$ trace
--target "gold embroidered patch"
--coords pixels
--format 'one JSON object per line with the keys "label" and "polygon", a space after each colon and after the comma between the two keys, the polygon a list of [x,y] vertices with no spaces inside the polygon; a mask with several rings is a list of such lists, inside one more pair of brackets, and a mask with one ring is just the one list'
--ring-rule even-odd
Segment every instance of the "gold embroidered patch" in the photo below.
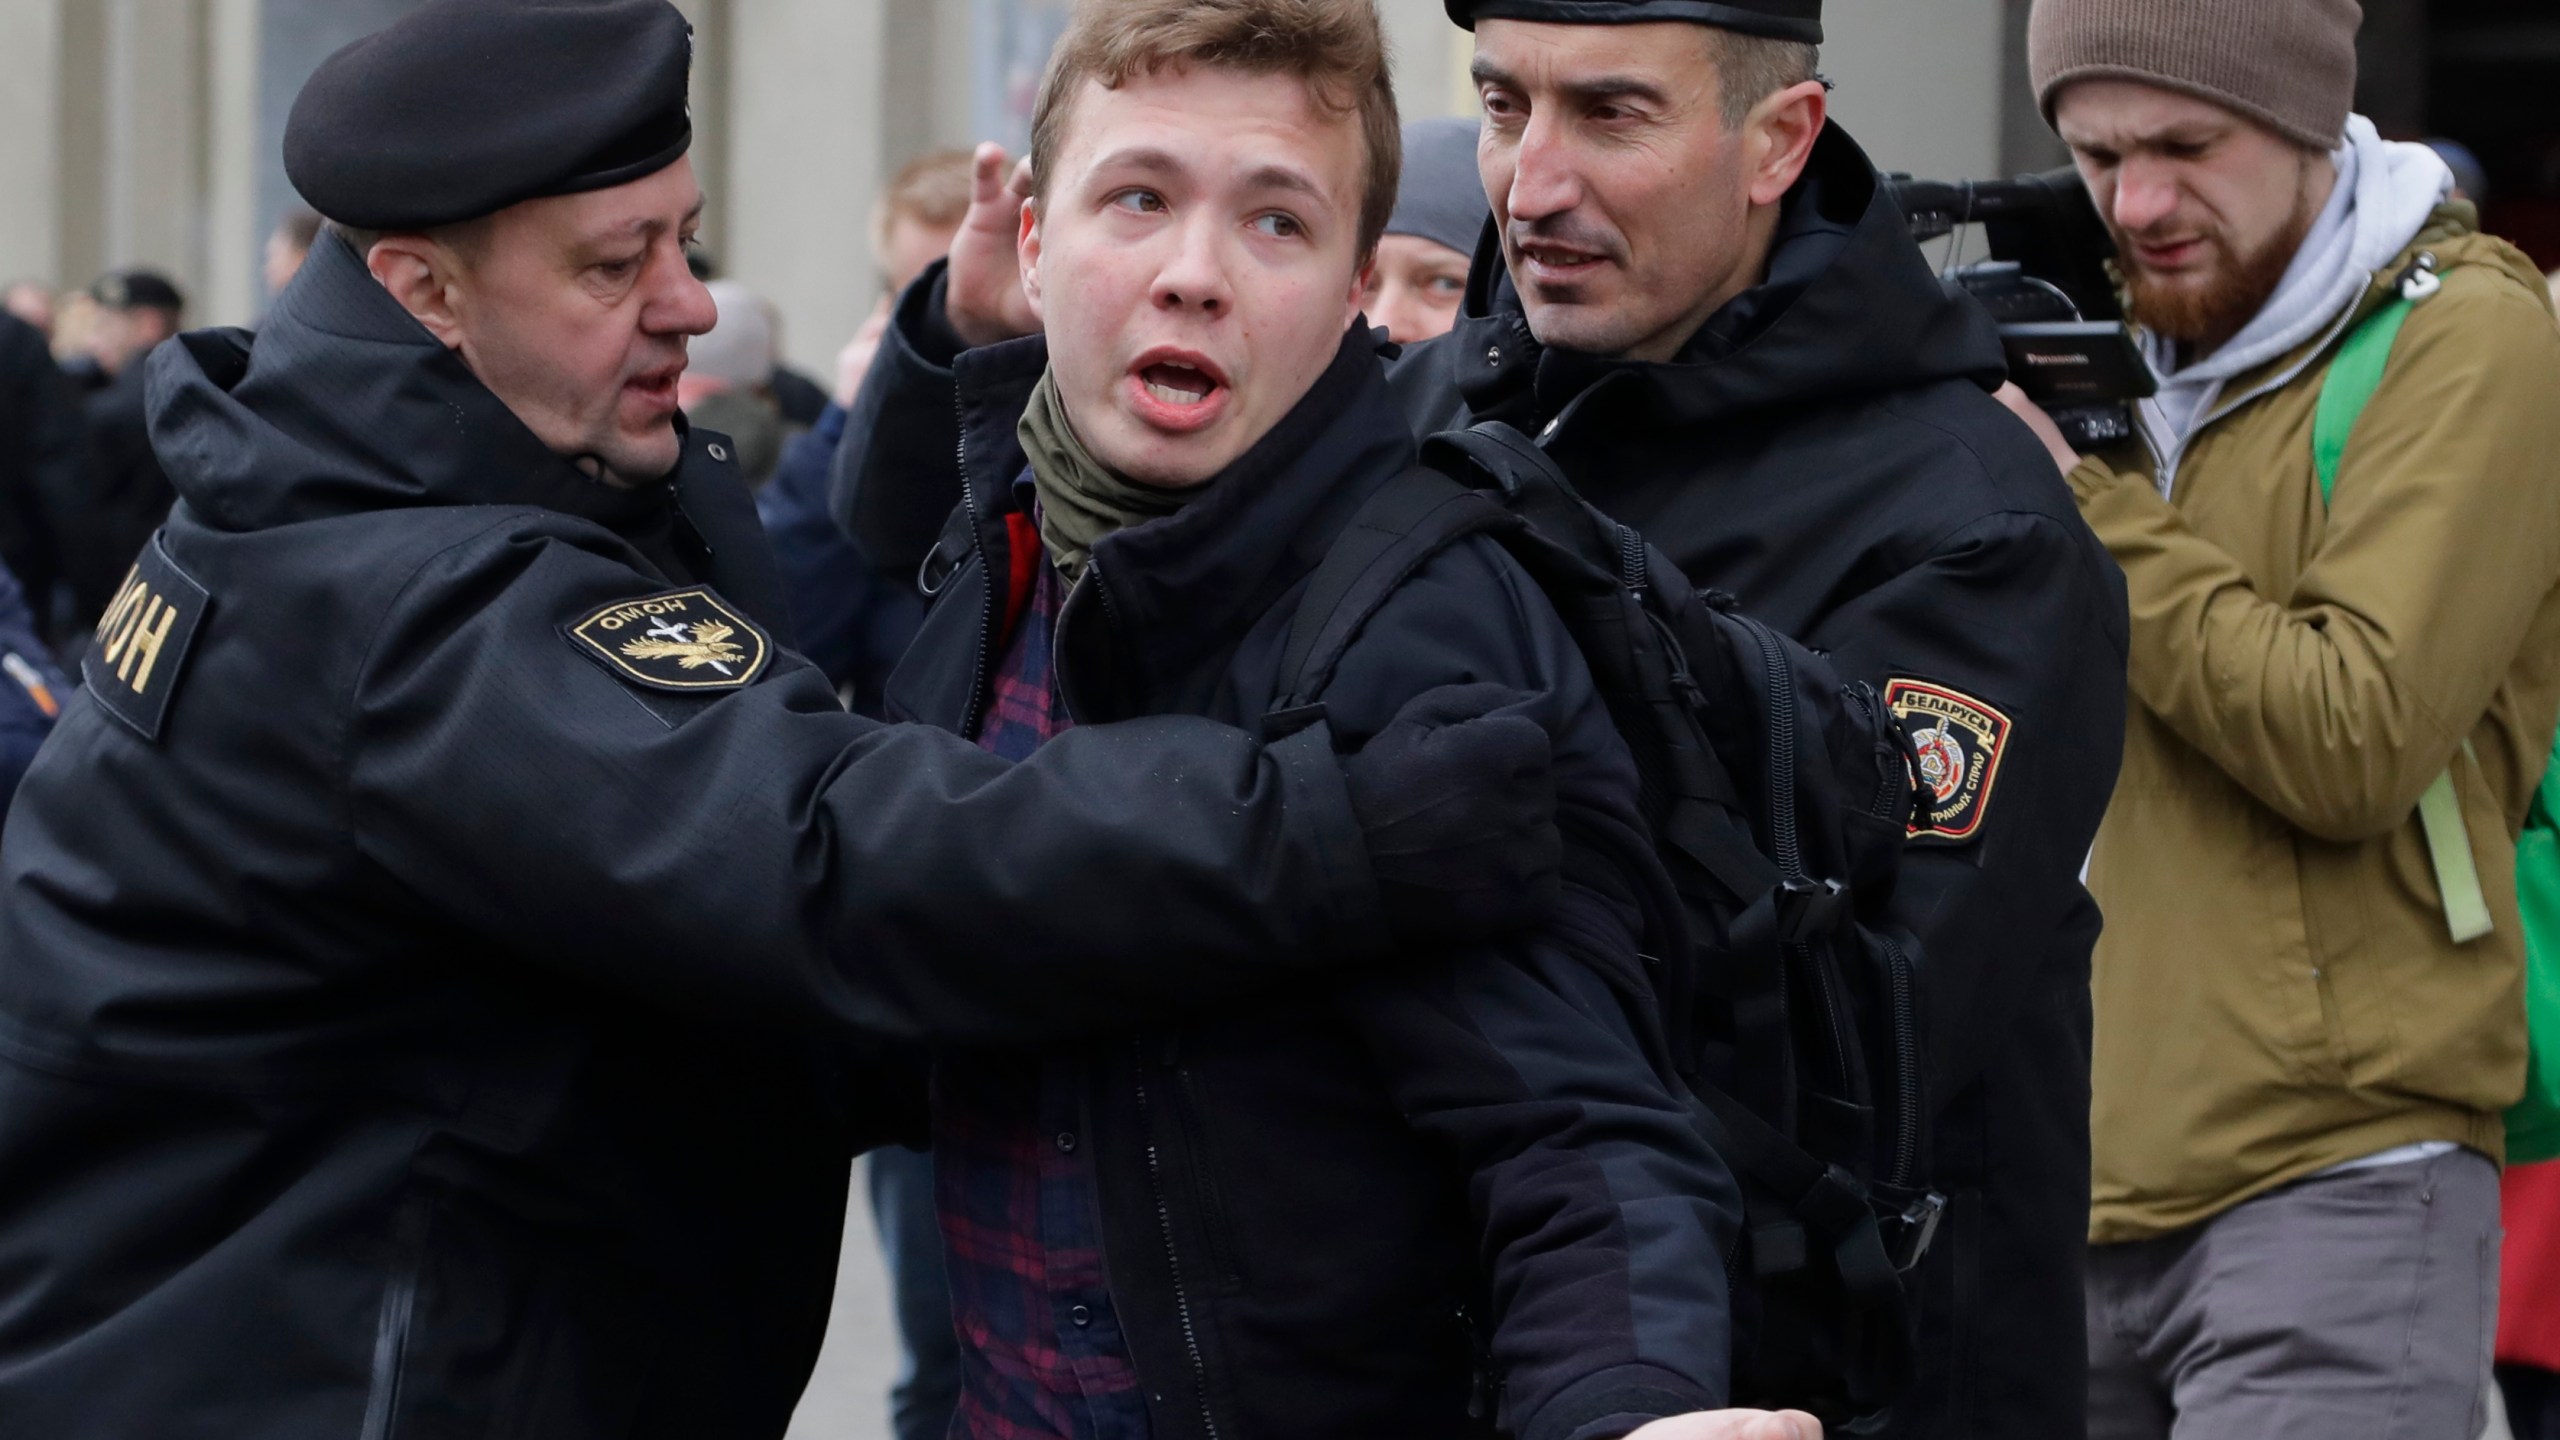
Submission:
{"label": "gold embroidered patch", "polygon": [[757,679],[771,656],[771,644],[763,631],[704,589],[690,589],[613,603],[598,610],[566,629],[570,638],[625,680],[654,688],[682,692],[741,688]]}
{"label": "gold embroidered patch", "polygon": [[1918,759],[1917,785],[1928,808],[1925,817],[1909,829],[1910,838],[1960,842],[1977,838],[2013,725],[2004,713],[1962,692],[1930,682],[1899,678],[1888,681],[1884,702],[1911,739]]}

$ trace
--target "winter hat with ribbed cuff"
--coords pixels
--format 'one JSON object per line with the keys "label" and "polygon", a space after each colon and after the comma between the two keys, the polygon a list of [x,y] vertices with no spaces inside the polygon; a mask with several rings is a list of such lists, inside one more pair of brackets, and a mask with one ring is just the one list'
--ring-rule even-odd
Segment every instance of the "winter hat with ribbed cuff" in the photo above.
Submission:
{"label": "winter hat with ribbed cuff", "polygon": [[2357,69],[2354,39],[2362,16],[2358,0],[2034,0],[2029,24],[2028,55],[2031,80],[2044,116],[2051,124],[2061,89],[2080,79],[2115,78],[2161,86],[2224,105],[2304,145],[2327,152],[2340,145],[2353,98]]}

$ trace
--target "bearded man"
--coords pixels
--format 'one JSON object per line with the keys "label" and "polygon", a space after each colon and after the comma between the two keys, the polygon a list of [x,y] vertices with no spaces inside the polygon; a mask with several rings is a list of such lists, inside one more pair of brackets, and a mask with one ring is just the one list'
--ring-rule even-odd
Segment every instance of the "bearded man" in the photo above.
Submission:
{"label": "bearded man", "polygon": [[2092,1435],[2102,1437],[2454,1436],[2479,1433],[2498,1242],[2502,1110],[2520,1095],[2525,1058],[2514,845],[2549,754],[2560,680],[2560,344],[2538,273],[2509,245],[2479,234],[2442,161],[2351,116],[2358,9],[2350,0],[2211,5],[2169,0],[2038,0],[2030,54],[2039,96],[2115,234],[2133,315],[2162,384],[2128,453],[2079,460],[2046,431],[2086,516],[2126,572],[2132,619],[2130,729],[2121,779],[2088,872],[2110,924],[2095,956],[2094,1191],[2088,1297]]}

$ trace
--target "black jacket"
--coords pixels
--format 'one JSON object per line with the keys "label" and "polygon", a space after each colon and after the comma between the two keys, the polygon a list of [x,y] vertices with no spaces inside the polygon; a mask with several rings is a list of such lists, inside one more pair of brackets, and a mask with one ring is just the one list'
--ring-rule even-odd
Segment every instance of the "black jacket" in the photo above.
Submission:
{"label": "black jacket", "polygon": [[[1637,814],[1635,770],[1560,619],[1497,545],[1477,540],[1428,562],[1365,628],[1322,697],[1337,744],[1360,746],[1418,693],[1445,684],[1490,682],[1517,691],[1555,740],[1560,816],[1573,838],[1563,899],[1551,923],[1490,954],[1442,956],[1390,977],[1077,1052],[1069,1059],[1094,1160],[1112,1300],[1148,1393],[1155,1440],[1290,1440],[1304,1436],[1463,1437],[1505,1430],[1535,1440],[1615,1436],[1650,1418],[1723,1404],[1730,1345],[1722,1258],[1739,1232],[1739,1193],[1688,1117],[1651,1034],[1634,887],[1666,887]],[[1282,653],[1309,574],[1363,500],[1414,462],[1414,447],[1361,328],[1297,407],[1177,515],[1104,536],[1056,622],[1056,684],[1078,724],[1175,712],[1251,726],[1283,698]],[[953,571],[889,689],[891,714],[967,731],[984,711],[1015,597],[1016,555],[1023,459],[1014,428],[1047,353],[1034,338],[960,357],[967,501],[953,519]],[[971,1084],[983,1060],[946,1053],[939,1091]]]}
{"label": "black jacket", "polygon": [[[782,1433],[825,1326],[850,1155],[919,1097],[854,1037],[948,1035],[990,1043],[1096,1031],[1382,949],[1375,888],[1333,756],[1181,718],[1082,731],[1015,767],[941,732],[847,715],[817,671],[772,643],[774,590],[749,496],[699,432],[670,483],[614,490],[554,456],[328,239],[258,333],[196,332],[152,357],[153,438],[182,496],[17,798],[0,865],[0,1436],[776,1437]],[[692,616],[690,669],[579,639],[605,616],[636,632],[622,601]]]}
{"label": "black jacket", "polygon": [[81,397],[53,360],[42,333],[14,316],[0,313],[0,561],[21,583],[40,631],[48,642],[57,640],[53,601],[56,583],[64,577],[64,547],[71,540],[67,518],[88,487]]}
{"label": "black jacket", "polygon": [[[1857,145],[1833,126],[1788,198],[1767,280],[1720,310],[1673,363],[1641,365],[1544,350],[1531,334],[1488,228],[1456,331],[1406,352],[1389,375],[1417,434],[1494,417],[1539,434],[1591,500],[1644,533],[1701,586],[1716,588],[1881,691],[1899,679],[1908,729],[1929,730],[1953,708],[1998,734],[1988,747],[1950,731],[1965,764],[1988,748],[1997,764],[1956,782],[1949,835],[1915,838],[1893,916],[1921,936],[1935,1132],[1931,1177],[1954,1200],[1924,1275],[1923,1376],[1892,1434],[2046,1440],[2082,1433],[2085,1398],[2080,1278],[2088,1208],[2088,964],[2100,917],[2077,878],[2121,760],[2127,622],[2122,581],[2033,437],[1988,395],[2005,371],[1992,321],[1932,275]],[[838,472],[838,515],[880,564],[915,563],[953,498],[951,406],[937,270],[909,289],[853,414]]]}
{"label": "black jacket", "polygon": [[70,633],[93,628],[145,542],[166,518],[176,496],[151,443],[146,406],[147,364],[138,356],[115,378],[83,398],[89,457],[87,484],[63,527],[62,578],[69,584],[71,609],[64,623]]}

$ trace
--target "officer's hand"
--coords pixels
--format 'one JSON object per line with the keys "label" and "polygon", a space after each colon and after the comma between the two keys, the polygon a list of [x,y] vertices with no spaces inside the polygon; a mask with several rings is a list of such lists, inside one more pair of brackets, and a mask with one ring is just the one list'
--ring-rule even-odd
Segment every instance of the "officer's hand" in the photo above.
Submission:
{"label": "officer's hand", "polygon": [[2025,422],[2043,444],[2063,474],[2069,476],[2079,465],[2082,459],[2072,448],[2052,419],[2014,383],[2004,383],[1994,397]]}
{"label": "officer's hand", "polygon": [[1040,328],[1023,291],[1017,247],[1022,205],[1032,192],[1028,157],[1007,172],[1007,153],[1001,145],[986,143],[977,146],[972,163],[972,193],[969,207],[951,245],[946,282],[946,320],[967,346],[982,346],[1033,333]]}
{"label": "officer's hand", "polygon": [[1823,1440],[1822,1426],[1812,1416],[1795,1411],[1724,1410],[1675,1416],[1649,1423],[1630,1433],[1625,1440]]}
{"label": "officer's hand", "polygon": [[1502,711],[1522,707],[1530,697],[1495,685],[1471,685],[1431,690],[1411,702],[1360,751],[1343,761],[1353,807],[1364,832],[1389,923],[1400,939],[1441,947],[1494,938],[1544,918],[1554,899],[1561,856],[1549,735],[1536,721]]}

